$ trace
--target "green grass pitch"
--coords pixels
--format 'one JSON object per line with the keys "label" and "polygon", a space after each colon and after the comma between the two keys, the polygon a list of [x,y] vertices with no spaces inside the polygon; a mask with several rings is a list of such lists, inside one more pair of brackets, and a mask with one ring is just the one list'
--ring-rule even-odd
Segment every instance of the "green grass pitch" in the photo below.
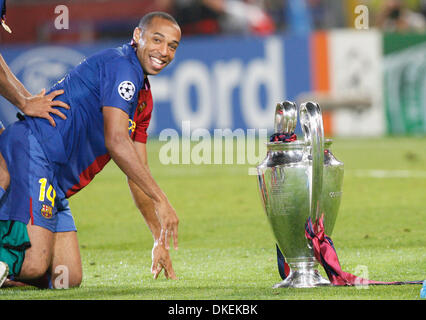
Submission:
{"label": "green grass pitch", "polygon": [[[142,218],[133,203],[124,176],[114,163],[110,163],[87,188],[69,200],[77,224],[84,274],[82,287],[66,290],[39,290],[31,287],[0,289],[0,299],[63,299],[224,300],[233,299],[255,300],[290,299],[369,300],[373,299],[410,300],[419,299],[420,285],[387,286],[370,286],[365,289],[350,287],[331,287],[307,289],[271,289],[280,280],[276,262],[275,243],[262,207],[258,193],[256,177],[248,174],[249,165],[164,165],[159,162],[158,154],[162,144],[154,139],[148,145],[151,171],[177,211],[180,219],[179,250],[171,252],[174,267],[179,281],[166,280],[163,274],[155,281],[150,274],[152,237]],[[345,163],[344,193],[336,224],[332,236],[343,270],[354,274],[359,266],[367,267],[369,279],[387,281],[421,280],[426,278],[426,138],[389,138],[367,139],[335,139],[331,148],[336,157]]]}

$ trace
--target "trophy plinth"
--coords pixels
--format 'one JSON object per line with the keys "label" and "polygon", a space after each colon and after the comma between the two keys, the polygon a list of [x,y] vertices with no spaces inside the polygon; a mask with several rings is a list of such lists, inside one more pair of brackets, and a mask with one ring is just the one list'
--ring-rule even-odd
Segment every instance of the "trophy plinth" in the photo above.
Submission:
{"label": "trophy plinth", "polygon": [[291,270],[290,274],[281,282],[274,285],[273,288],[286,288],[290,287],[295,288],[310,288],[322,286],[327,286],[331,283],[326,279],[322,277],[317,269],[318,265],[317,261],[306,262],[308,261],[300,262],[292,262],[286,261],[289,263]]}

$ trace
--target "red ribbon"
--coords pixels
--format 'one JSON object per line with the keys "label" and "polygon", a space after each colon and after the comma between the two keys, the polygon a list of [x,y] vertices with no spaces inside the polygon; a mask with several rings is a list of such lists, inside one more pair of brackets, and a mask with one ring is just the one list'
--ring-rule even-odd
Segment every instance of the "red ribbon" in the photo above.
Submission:
{"label": "red ribbon", "polygon": [[336,286],[383,285],[419,284],[423,281],[410,281],[388,282],[375,281],[362,278],[343,271],[340,264],[334,245],[330,237],[327,236],[324,231],[324,214],[322,214],[321,218],[313,225],[310,217],[305,226],[305,235],[307,239],[311,240],[315,257],[324,268],[331,283]]}
{"label": "red ribbon", "polygon": [[297,135],[293,133],[274,133],[270,138],[270,142],[292,142],[297,140]]}

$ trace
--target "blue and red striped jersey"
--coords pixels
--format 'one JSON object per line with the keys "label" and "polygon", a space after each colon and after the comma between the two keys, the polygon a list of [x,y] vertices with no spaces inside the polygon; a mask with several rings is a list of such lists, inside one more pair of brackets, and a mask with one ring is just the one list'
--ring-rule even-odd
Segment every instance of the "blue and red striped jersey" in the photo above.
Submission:
{"label": "blue and red striped jersey", "polygon": [[54,115],[56,127],[51,126],[46,119],[27,117],[27,122],[43,149],[55,172],[59,188],[67,198],[76,193],[89,183],[94,177],[109,161],[110,157],[105,146],[104,131],[104,123],[102,109],[105,105],[118,108],[129,115],[129,133],[133,140],[146,143],[147,137],[147,132],[153,105],[149,82],[142,69],[134,48],[130,44],[126,44],[121,47],[104,50],[84,60],[60,81],[51,88],[50,92],[61,88],[66,92],[56,98],[69,104],[71,109],[60,109],[67,117],[66,121]]}

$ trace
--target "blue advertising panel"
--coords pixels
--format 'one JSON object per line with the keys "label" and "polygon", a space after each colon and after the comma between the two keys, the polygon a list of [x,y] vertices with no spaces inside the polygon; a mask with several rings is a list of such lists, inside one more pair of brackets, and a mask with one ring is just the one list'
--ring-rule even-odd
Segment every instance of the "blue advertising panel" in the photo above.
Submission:
{"label": "blue advertising panel", "polygon": [[[183,121],[190,121],[191,129],[202,128],[209,130],[217,129],[271,129],[273,125],[273,113],[276,103],[286,99],[295,100],[298,94],[311,90],[309,36],[299,36],[249,37],[207,37],[183,38],[174,61],[159,75],[150,77],[154,100],[154,111],[150,129],[151,135],[158,135],[164,129],[181,130]],[[36,94],[43,88],[47,89],[66,74],[74,66],[90,55],[105,48],[120,46],[122,42],[107,42],[87,45],[59,46],[17,46],[3,47],[0,51],[12,70],[32,94]],[[15,120],[16,110],[4,99],[0,98],[0,117],[6,125]]]}

